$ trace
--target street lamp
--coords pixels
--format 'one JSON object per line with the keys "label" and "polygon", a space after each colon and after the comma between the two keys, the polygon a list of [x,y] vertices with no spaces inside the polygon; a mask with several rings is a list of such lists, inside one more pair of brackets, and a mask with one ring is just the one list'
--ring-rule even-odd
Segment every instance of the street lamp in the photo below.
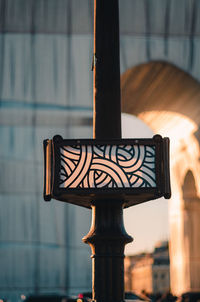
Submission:
{"label": "street lamp", "polygon": [[94,57],[93,61],[94,85],[93,140],[84,140],[80,139],[66,140],[59,136],[44,141],[45,174],[44,181],[44,198],[47,202],[52,198],[92,209],[92,222],[90,231],[82,240],[91,246],[92,252],[92,264],[93,274],[92,283],[93,301],[100,302],[124,302],[124,246],[133,239],[126,233],[123,222],[123,208],[160,197],[170,198],[169,163],[169,139],[156,135],[151,139],[121,139],[121,115],[120,92],[119,37],[119,27],[118,0],[94,0]]}
{"label": "street lamp", "polygon": [[107,199],[112,200],[121,200],[125,208],[139,203],[158,198],[163,196],[169,199],[170,193],[168,164],[169,142],[168,138],[163,139],[160,135],[156,135],[151,139],[128,139],[102,140],[78,139],[64,140],[62,137],[57,135],[51,140],[44,140],[44,147],[45,166],[44,189],[44,198],[47,202],[52,198],[90,208],[94,200],[99,201]]}

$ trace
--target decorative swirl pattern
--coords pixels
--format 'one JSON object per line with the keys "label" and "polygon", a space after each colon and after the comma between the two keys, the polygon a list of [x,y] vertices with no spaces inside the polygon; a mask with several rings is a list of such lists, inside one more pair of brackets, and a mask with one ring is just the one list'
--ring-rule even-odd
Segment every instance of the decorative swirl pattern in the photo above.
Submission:
{"label": "decorative swirl pattern", "polygon": [[78,146],[65,146],[60,148],[61,159],[60,176],[60,181],[59,188],[127,188],[150,187],[156,187],[155,162],[155,146],[135,145],[80,145]]}

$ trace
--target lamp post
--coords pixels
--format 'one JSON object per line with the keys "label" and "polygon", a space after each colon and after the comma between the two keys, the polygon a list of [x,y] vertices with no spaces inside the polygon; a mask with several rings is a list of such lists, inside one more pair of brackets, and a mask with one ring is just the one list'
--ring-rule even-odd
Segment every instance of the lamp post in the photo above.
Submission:
{"label": "lamp post", "polygon": [[82,240],[91,246],[92,254],[92,300],[98,302],[124,302],[124,246],[133,239],[126,233],[123,222],[123,208],[163,196],[166,198],[170,198],[169,165],[169,140],[158,135],[150,139],[121,139],[120,69],[119,58],[119,25],[118,0],[94,0],[94,60],[93,64],[94,76],[94,111],[93,140],[83,139],[63,140],[61,136],[56,136],[51,140],[44,140],[44,198],[47,202],[52,198],[86,207],[92,208],[92,221],[89,233]]}
{"label": "lamp post", "polygon": [[[112,139],[114,138],[121,139],[121,113],[120,90],[120,71],[119,48],[119,23],[118,0],[94,0],[94,7],[94,94],[93,135],[94,139]],[[88,235],[83,238],[83,241],[91,246],[92,252],[92,267],[93,271],[92,282],[92,297],[94,301],[101,302],[122,302],[124,299],[124,250],[125,244],[133,240],[125,231],[123,221],[123,200],[107,200],[93,200],[92,205],[92,224]]]}

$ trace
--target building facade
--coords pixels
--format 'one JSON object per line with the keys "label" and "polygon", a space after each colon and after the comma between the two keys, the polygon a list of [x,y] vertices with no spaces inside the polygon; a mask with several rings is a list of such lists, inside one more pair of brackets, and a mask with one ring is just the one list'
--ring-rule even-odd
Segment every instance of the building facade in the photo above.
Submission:
{"label": "building facade", "polygon": [[154,294],[154,295],[158,294],[162,294],[170,290],[170,270],[169,261],[168,244],[164,243],[160,244],[155,249],[153,253],[145,253],[133,256],[128,256],[125,260],[125,287],[127,291],[133,291],[139,294],[143,293]]}

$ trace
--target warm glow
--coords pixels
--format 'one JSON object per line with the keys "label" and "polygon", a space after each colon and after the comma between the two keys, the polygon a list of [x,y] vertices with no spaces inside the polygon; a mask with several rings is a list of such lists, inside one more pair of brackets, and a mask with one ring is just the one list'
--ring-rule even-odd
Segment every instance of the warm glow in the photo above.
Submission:
{"label": "warm glow", "polygon": [[199,98],[200,84],[186,73],[175,66],[171,65],[166,62],[150,62],[146,64],[141,64],[125,72],[122,77],[122,110],[127,113],[135,115],[145,123],[157,134],[170,138],[171,187],[172,191],[172,196],[169,202],[170,252],[170,280],[172,294],[178,295],[187,291],[199,291],[200,287],[200,253],[199,236],[200,222],[199,218],[200,208],[200,182],[199,131]]}
{"label": "warm glow", "polygon": [[[188,172],[191,171],[196,185],[196,198],[200,198],[200,176],[199,147],[199,143],[195,135],[198,129],[198,125],[194,121],[183,115],[178,113],[167,111],[147,111],[139,114],[139,118],[143,121],[156,133],[170,138],[170,150],[171,172],[171,179],[172,197],[170,201],[170,239],[172,243],[171,246],[171,277],[172,291],[177,294],[182,293],[186,289],[190,289],[189,281],[197,272],[189,276],[190,266],[188,260],[189,254],[195,256],[190,256],[190,262],[193,266],[193,270],[195,270],[196,261],[195,255],[199,255],[199,249],[194,250],[194,245],[196,247],[197,237],[193,243],[192,239],[196,233],[195,229],[199,229],[198,218],[196,222],[194,211],[188,212],[186,214],[185,202],[182,190],[185,178]],[[193,222],[189,225],[188,217],[193,217]],[[198,286],[198,276],[194,281]],[[190,231],[190,240],[186,233]],[[195,205],[195,209],[199,208],[198,204]],[[187,212],[189,208],[189,204],[187,204]],[[191,244],[193,248],[191,252],[190,248]],[[191,207],[194,206],[190,201]],[[187,223],[187,232],[185,229]]]}
{"label": "warm glow", "polygon": [[192,120],[185,116],[178,113],[167,111],[147,111],[139,114],[139,118],[149,125],[154,132],[170,138],[171,144],[171,149],[177,148],[177,145],[183,140],[187,138],[192,134],[196,132],[198,128],[198,125]]}

